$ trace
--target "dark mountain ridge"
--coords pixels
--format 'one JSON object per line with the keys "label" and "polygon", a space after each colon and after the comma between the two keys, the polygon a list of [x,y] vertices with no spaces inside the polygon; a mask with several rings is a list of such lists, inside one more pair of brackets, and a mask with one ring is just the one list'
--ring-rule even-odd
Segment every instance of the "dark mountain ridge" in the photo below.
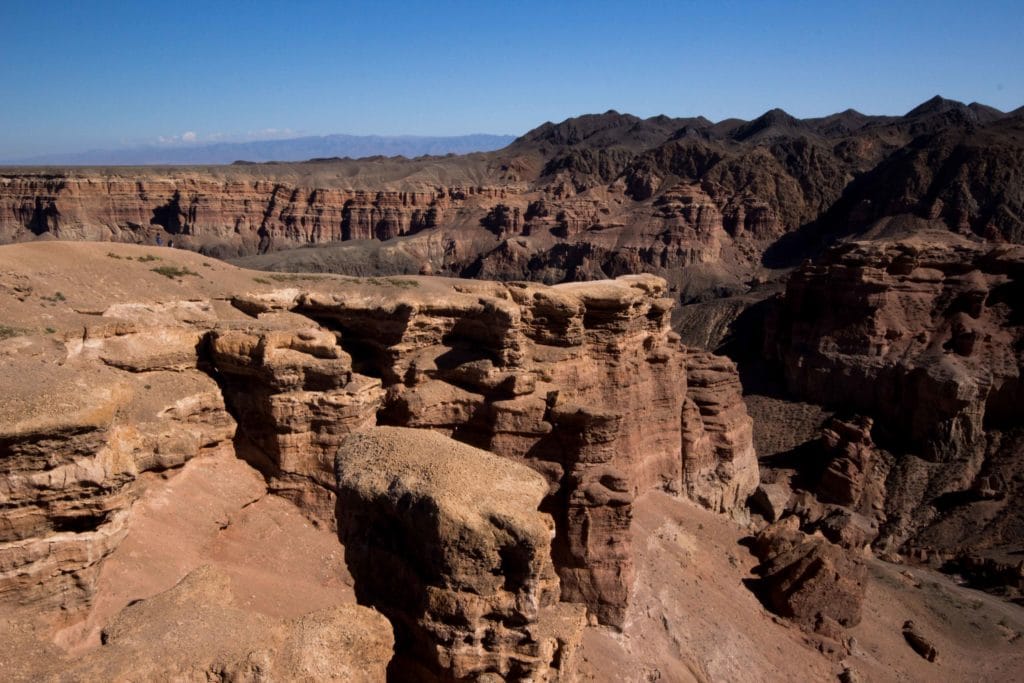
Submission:
{"label": "dark mountain ridge", "polygon": [[[1019,159],[1023,149],[1019,134],[1020,110],[1008,113],[977,103],[966,104],[936,96],[900,116],[869,116],[851,109],[825,117],[799,119],[778,108],[749,121],[731,119],[714,124],[706,119],[639,118],[613,111],[546,124],[525,134],[496,156],[539,154],[543,159],[537,181],[541,187],[570,183],[576,193],[620,181],[633,201],[651,200],[680,182],[699,184],[724,212],[744,203],[766,205],[775,224],[770,231],[775,237],[812,228],[819,242],[830,235],[845,235],[861,230],[895,212],[912,214],[924,220],[943,219],[953,229],[1016,242],[1021,239]],[[948,167],[933,177],[923,178],[924,171],[940,158]],[[864,193],[877,198],[872,205],[865,204]]]}

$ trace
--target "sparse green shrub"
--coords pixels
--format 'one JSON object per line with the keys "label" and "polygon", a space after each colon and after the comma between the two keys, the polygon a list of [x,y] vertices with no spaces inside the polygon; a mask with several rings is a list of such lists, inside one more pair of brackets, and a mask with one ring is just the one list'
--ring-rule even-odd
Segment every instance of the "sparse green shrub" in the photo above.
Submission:
{"label": "sparse green shrub", "polygon": [[170,279],[174,279],[186,276],[187,275],[197,276],[200,274],[186,267],[168,266],[160,266],[150,269],[154,272],[164,276]]}
{"label": "sparse green shrub", "polygon": [[0,340],[4,340],[10,338],[23,335],[25,331],[21,329],[6,325],[0,324]]}
{"label": "sparse green shrub", "polygon": [[276,274],[269,275],[270,279],[279,282],[293,282],[306,281],[320,279],[327,277],[326,275],[314,274],[274,273]]}
{"label": "sparse green shrub", "polygon": [[420,286],[417,281],[405,279],[389,277],[385,278],[369,277],[362,281],[366,283],[377,286],[393,286],[403,289],[414,288]]}

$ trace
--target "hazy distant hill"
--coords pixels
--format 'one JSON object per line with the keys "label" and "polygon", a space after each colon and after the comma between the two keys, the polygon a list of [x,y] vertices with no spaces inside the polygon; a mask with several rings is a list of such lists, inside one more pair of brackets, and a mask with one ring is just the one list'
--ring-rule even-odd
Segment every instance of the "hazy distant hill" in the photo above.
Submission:
{"label": "hazy distant hill", "polygon": [[27,158],[5,160],[1,163],[36,165],[140,165],[163,164],[225,164],[240,160],[255,162],[278,161],[301,161],[316,158],[341,157],[358,158],[376,156],[396,156],[415,157],[425,155],[463,154],[496,150],[504,147],[514,140],[514,136],[482,134],[445,137],[413,136],[360,136],[337,134],[284,139],[241,142],[227,142],[173,146],[148,146],[122,149],[90,150],[85,152],[48,154]]}

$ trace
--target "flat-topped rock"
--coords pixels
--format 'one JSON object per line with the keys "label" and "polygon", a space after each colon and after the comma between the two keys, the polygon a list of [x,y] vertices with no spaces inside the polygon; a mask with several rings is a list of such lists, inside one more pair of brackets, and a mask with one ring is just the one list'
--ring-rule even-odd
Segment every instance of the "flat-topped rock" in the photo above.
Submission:
{"label": "flat-topped rock", "polygon": [[554,521],[537,509],[549,489],[544,478],[529,468],[427,430],[381,427],[350,435],[342,444],[336,458],[339,533],[360,602],[373,605],[389,616],[398,631],[399,653],[411,673],[441,680],[472,680],[489,673],[513,680],[561,680],[571,672],[571,658],[584,623],[584,608],[558,602],[558,581],[549,553]]}

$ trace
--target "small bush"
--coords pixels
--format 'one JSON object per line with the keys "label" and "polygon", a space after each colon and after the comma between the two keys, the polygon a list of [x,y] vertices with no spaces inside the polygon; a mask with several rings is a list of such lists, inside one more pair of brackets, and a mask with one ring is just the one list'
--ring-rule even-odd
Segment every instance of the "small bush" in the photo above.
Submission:
{"label": "small bush", "polygon": [[259,277],[255,277],[254,282],[264,285],[272,285],[271,281],[264,278]]}
{"label": "small bush", "polygon": [[23,335],[26,332],[22,329],[0,324],[0,340],[4,340],[10,338]]}
{"label": "small bush", "polygon": [[306,274],[284,273],[276,273],[269,275],[269,278],[278,282],[298,282],[322,279],[330,277],[328,274]]}
{"label": "small bush", "polygon": [[367,284],[378,286],[392,286],[403,289],[414,288],[420,286],[417,281],[391,277],[385,278],[371,277],[364,280]]}
{"label": "small bush", "polygon": [[185,267],[169,266],[159,266],[161,267],[152,268],[151,271],[172,279],[183,277],[187,275],[197,276],[200,274]]}
{"label": "small bush", "polygon": [[145,254],[145,255],[137,257],[136,261],[143,262],[150,262],[154,261],[161,260],[161,257],[156,256],[149,254]]}

